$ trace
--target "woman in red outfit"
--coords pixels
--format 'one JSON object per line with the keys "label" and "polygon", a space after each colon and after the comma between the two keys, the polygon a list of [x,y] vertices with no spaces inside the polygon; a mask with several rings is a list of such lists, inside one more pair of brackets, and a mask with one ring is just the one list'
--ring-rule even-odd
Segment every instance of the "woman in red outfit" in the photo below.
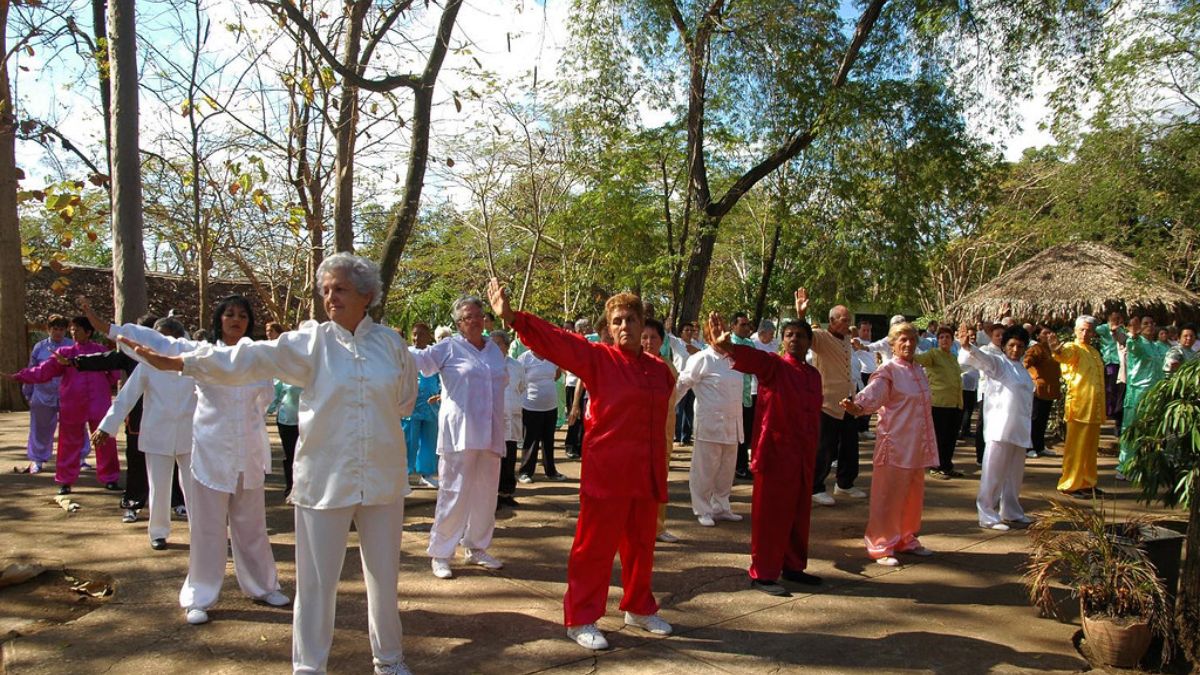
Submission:
{"label": "woman in red outfit", "polygon": [[525,346],[579,377],[591,400],[585,418],[585,441],[580,480],[580,506],[576,532],[568,562],[564,617],[568,636],[587,649],[604,649],[609,645],[595,622],[604,615],[614,554],[620,552],[624,593],[620,607],[625,613],[625,623],[662,635],[670,634],[672,626],[660,618],[651,587],[658,504],[666,501],[666,468],[661,460],[667,412],[675,382],[665,362],[641,349],[645,310],[639,297],[628,292],[613,296],[605,304],[605,320],[616,344],[589,343],[583,336],[570,333],[527,313],[512,311],[505,289],[495,277],[489,282],[488,295],[495,314],[515,328]]}
{"label": "woman in red outfit", "polygon": [[[55,351],[57,358],[48,359],[37,366],[24,369],[8,377],[23,383],[43,383],[61,375],[59,387],[59,428],[55,482],[59,484],[59,494],[68,494],[79,475],[80,467],[80,454],[89,431],[97,430],[110,405],[112,388],[119,379],[119,371],[82,372],[64,364],[74,357],[108,351],[104,346],[92,341],[94,329],[86,317],[78,316],[71,319],[69,329],[75,344]],[[97,476],[107,490],[119,490],[120,469],[115,440],[109,438],[95,447],[97,459]]]}
{"label": "woman in red outfit", "polygon": [[821,584],[820,578],[804,572],[808,562],[808,543],[812,500],[810,487],[815,468],[823,397],[820,373],[804,361],[813,337],[812,327],[804,320],[787,321],[782,328],[783,356],[750,347],[733,344],[719,316],[714,313],[709,318],[714,349],[730,356],[735,370],[757,376],[759,385],[751,467],[754,478],[752,503],[751,562],[749,573],[752,587],[774,596],[790,596],[790,592],[777,582],[780,577],[787,581],[808,585]]}

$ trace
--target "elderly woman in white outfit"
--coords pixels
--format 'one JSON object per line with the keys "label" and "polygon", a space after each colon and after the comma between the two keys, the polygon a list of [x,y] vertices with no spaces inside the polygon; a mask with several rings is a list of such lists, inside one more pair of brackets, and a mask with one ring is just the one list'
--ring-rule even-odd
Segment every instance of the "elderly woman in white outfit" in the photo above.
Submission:
{"label": "elderly woman in white outfit", "polygon": [[744,439],[742,400],[744,375],[732,368],[732,359],[710,347],[689,357],[676,382],[675,396],[678,401],[691,389],[695,395],[693,430],[694,447],[689,475],[692,509],[702,527],[713,527],[717,520],[741,521],[743,517],[732,512],[729,499],[735,475],[737,447]]}
{"label": "elderly woman in white outfit", "polygon": [[[213,381],[196,378],[196,403],[192,426],[193,447],[191,455],[192,486],[187,496],[190,538],[188,572],[178,598],[189,624],[203,624],[209,620],[208,609],[217,602],[225,573],[227,536],[231,543],[237,581],[244,594],[274,606],[286,606],[291,600],[280,592],[275,565],[266,528],[264,476],[270,472],[270,448],[264,417],[275,391],[269,374],[257,374],[232,381]],[[213,336],[219,345],[162,335],[157,331],[132,323],[118,326],[96,318],[92,324],[115,340],[142,345],[145,353],[178,355],[194,352],[224,353],[254,344],[248,336],[253,330],[253,311],[246,298],[231,295],[218,303],[213,314]],[[158,367],[139,351],[134,356]],[[95,316],[88,305],[83,307],[90,317]]]}
{"label": "elderly woman in white outfit", "polygon": [[[184,495],[185,502],[189,502],[193,484],[190,463],[193,441],[193,419],[197,403],[196,384],[192,378],[150,367],[137,367],[120,390],[96,433],[113,437],[139,399],[143,399],[143,412],[140,429],[139,449],[144,453],[148,481],[149,513],[148,532],[152,548],[163,551],[171,529],[171,507],[174,470],[178,464],[180,487]],[[180,337],[187,335],[183,325],[173,318],[163,318],[156,322],[155,329],[167,336]]]}
{"label": "elderly woman in white outfit", "polygon": [[293,668],[295,673],[324,673],[332,640],[337,588],[351,522],[356,528],[367,590],[369,633],[376,674],[407,674],[401,643],[401,625],[397,608],[397,586],[407,469],[406,448],[400,420],[412,411],[416,393],[416,372],[405,341],[393,330],[375,323],[365,312],[383,296],[378,267],[369,260],[341,252],[324,260],[316,275],[330,322],[309,322],[273,341],[240,344],[234,348],[202,348],[181,358],[163,358],[139,346],[137,352],[158,368],[181,370],[201,382],[237,383],[273,377],[304,388],[300,398],[299,435],[291,500],[295,507],[297,596],[293,619]]}
{"label": "elderly woman in white outfit", "polygon": [[1004,330],[1001,345],[1002,354],[996,354],[972,344],[976,336],[968,325],[959,328],[960,363],[976,368],[988,378],[990,387],[981,412],[986,443],[977,506],[980,527],[1002,531],[1010,529],[1008,523],[1030,523],[1018,501],[1023,478],[1026,451],[1031,447],[1031,419],[1035,385],[1022,360],[1030,336],[1021,326],[1012,326]]}
{"label": "elderly woman in white outfit", "polygon": [[439,488],[428,548],[434,577],[451,579],[450,561],[460,541],[464,548],[464,562],[498,570],[503,564],[487,552],[494,532],[497,487],[501,461],[505,454],[505,388],[508,378],[506,356],[495,343],[483,337],[484,306],[480,298],[465,295],[453,304],[452,317],[458,326],[459,334],[421,350],[412,350],[418,369],[427,376],[440,372],[442,379],[442,396],[438,422]]}

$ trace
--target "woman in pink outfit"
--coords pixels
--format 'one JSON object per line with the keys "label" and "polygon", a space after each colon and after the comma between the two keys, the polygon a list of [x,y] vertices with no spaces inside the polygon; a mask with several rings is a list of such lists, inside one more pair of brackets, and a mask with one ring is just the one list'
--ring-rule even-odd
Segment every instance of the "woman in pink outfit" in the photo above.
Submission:
{"label": "woman in pink outfit", "polygon": [[[59,484],[59,494],[69,494],[80,473],[80,455],[89,431],[95,431],[108,410],[112,397],[112,389],[119,377],[120,371],[81,372],[66,364],[72,357],[105,352],[107,347],[92,341],[94,329],[86,317],[76,316],[69,321],[69,331],[74,344],[54,351],[57,358],[49,358],[37,365],[22,370],[9,377],[25,384],[45,383],[59,377],[59,428],[55,482]],[[120,467],[115,441],[110,438],[96,446],[97,477],[107,490],[119,490]]]}
{"label": "woman in pink outfit", "polygon": [[893,554],[906,553],[925,556],[933,554],[917,539],[923,506],[925,468],[938,465],[938,456],[931,411],[931,391],[925,371],[913,362],[917,341],[917,330],[906,322],[891,326],[888,337],[894,356],[872,375],[866,388],[852,399],[845,398],[840,405],[852,414],[859,416],[879,411],[868,524],[864,538],[869,555],[881,565],[895,566],[900,564]]}

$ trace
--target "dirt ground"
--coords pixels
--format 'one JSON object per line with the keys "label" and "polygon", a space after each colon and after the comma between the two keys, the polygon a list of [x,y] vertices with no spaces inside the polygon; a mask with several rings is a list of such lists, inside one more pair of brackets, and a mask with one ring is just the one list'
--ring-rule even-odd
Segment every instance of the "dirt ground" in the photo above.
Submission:
{"label": "dirt ground", "polygon": [[[578,462],[559,462],[571,481],[519,485],[520,508],[500,511],[492,553],[507,563],[498,573],[456,565],[454,580],[434,579],[425,553],[436,491],[418,487],[408,499],[399,587],[407,662],[415,673],[766,673],[956,673],[1077,672],[1088,668],[1070,641],[1079,625],[1039,617],[1029,605],[1019,575],[1029,544],[1024,531],[997,532],[978,529],[974,507],[978,475],[972,450],[962,443],[956,457],[967,478],[927,482],[922,542],[938,554],[929,558],[904,557],[902,568],[878,567],[867,558],[862,541],[868,504],[843,498],[832,508],[813,507],[810,572],[825,578],[820,588],[795,588],[793,598],[774,598],[750,589],[747,577],[751,484],[739,482],[734,491],[735,509],[747,519],[704,529],[694,519],[687,504],[688,447],[675,447],[671,461],[669,527],[682,542],[658,545],[653,588],[676,634],[662,639],[621,625],[617,565],[607,615],[601,622],[613,648],[594,655],[565,638],[561,623],[566,561],[577,507]],[[0,559],[41,563],[50,570],[29,583],[0,590],[0,672],[24,675],[48,673],[287,673],[291,665],[291,611],[253,603],[240,593],[229,564],[223,595],[204,626],[187,625],[176,598],[187,567],[187,523],[175,521],[168,551],[150,550],[144,521],[122,524],[117,494],[106,491],[85,473],[71,496],[82,508],[69,514],[54,501],[53,471],[31,476],[10,471],[25,464],[26,413],[6,413],[0,419]],[[371,673],[364,586],[355,537],[351,535],[340,586],[336,631],[329,665],[330,673]],[[295,591],[292,509],[284,504],[278,461],[267,487],[268,526],[284,592]],[[1044,458],[1028,461],[1022,503],[1033,514],[1054,497],[1059,460]],[[1113,458],[1101,456],[1101,483],[1122,510],[1141,511],[1128,485],[1113,481]],[[97,598],[70,590],[70,578],[111,586],[112,595]],[[861,487],[869,490],[871,441],[863,440]]]}

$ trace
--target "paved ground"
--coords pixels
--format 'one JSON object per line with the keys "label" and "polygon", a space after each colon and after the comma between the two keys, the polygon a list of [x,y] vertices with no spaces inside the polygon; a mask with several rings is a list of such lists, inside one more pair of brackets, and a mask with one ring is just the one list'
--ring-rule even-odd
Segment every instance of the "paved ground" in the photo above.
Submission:
{"label": "paved ground", "polygon": [[[566,555],[574,530],[578,463],[566,461],[560,465],[571,481],[520,486],[521,509],[500,513],[492,552],[508,564],[500,573],[458,567],[453,581],[434,580],[425,553],[435,491],[419,488],[409,497],[401,573],[400,605],[408,664],[418,673],[567,673],[920,672],[953,673],[1076,672],[1087,668],[1070,643],[1078,625],[1039,618],[1027,601],[1018,576],[1029,541],[1022,531],[998,533],[977,528],[973,504],[978,479],[970,450],[959,449],[967,479],[927,482],[923,543],[939,553],[928,559],[907,558],[902,568],[883,568],[868,561],[861,541],[867,503],[846,500],[814,512],[810,571],[826,579],[816,591],[800,588],[793,598],[775,598],[747,589],[749,519],[711,529],[698,526],[686,505],[689,448],[676,447],[671,464],[670,526],[684,541],[658,547],[654,585],[664,616],[676,626],[676,634],[666,639],[622,627],[615,586],[601,628],[609,632],[612,650],[594,655],[567,641],[560,626]],[[290,667],[290,611],[253,604],[240,594],[231,571],[210,625],[186,625],[176,597],[188,563],[186,523],[177,522],[168,552],[151,551],[144,524],[122,525],[116,498],[86,473],[73,495],[82,508],[70,515],[54,503],[52,473],[30,476],[8,472],[23,462],[27,415],[0,413],[0,558],[38,561],[78,578],[111,582],[115,593],[104,601],[71,592],[61,571],[0,592],[0,673],[287,673]],[[370,673],[364,586],[353,534],[347,552],[330,672]],[[282,502],[282,478],[269,477],[267,503],[272,543],[285,593],[294,590],[292,513]],[[1054,496],[1055,460],[1030,460],[1022,500],[1034,512]],[[1138,509],[1127,486],[1112,482],[1112,458],[1101,458],[1102,482],[1123,509]],[[749,516],[750,484],[737,484],[734,509]],[[864,440],[862,488],[870,488],[869,442]]]}

